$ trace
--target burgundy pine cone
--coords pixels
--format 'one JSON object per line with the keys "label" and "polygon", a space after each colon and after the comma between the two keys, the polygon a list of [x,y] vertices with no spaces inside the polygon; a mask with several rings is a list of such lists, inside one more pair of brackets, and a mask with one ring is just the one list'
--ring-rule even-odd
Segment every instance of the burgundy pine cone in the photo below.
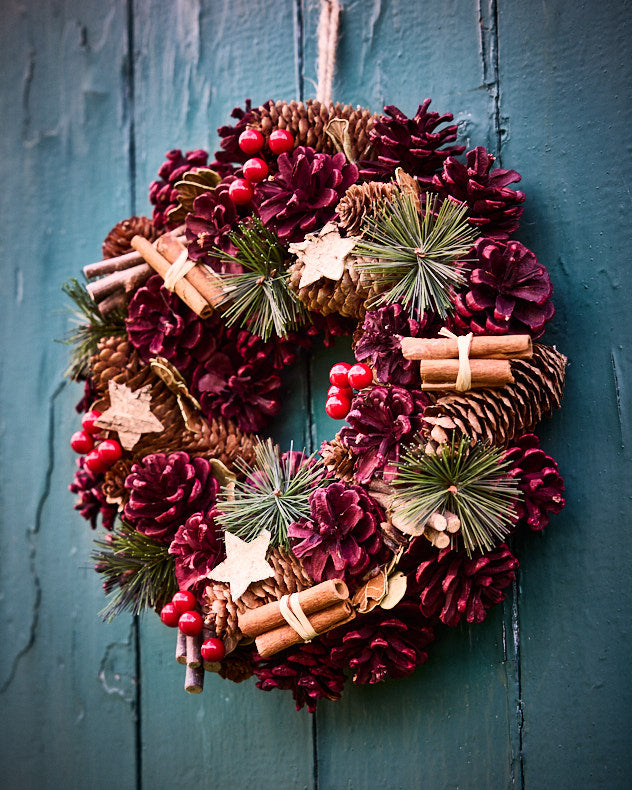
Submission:
{"label": "burgundy pine cone", "polygon": [[103,474],[95,474],[85,466],[85,456],[76,459],[77,468],[73,480],[68,487],[71,492],[79,495],[74,507],[90,524],[92,529],[96,529],[98,516],[101,516],[103,527],[107,530],[112,530],[118,510],[117,505],[108,503],[103,492],[103,486],[104,478]]}
{"label": "burgundy pine cone", "polygon": [[235,107],[231,113],[231,117],[236,119],[237,123],[232,126],[230,124],[221,126],[217,131],[220,138],[220,145],[222,150],[215,152],[215,158],[217,162],[225,166],[234,163],[244,163],[252,155],[245,154],[239,147],[239,137],[241,134],[255,118],[252,108],[251,99],[246,99],[245,104],[245,108]]}
{"label": "burgundy pine cone", "polygon": [[354,478],[358,483],[366,484],[375,476],[380,476],[387,482],[394,480],[401,445],[411,440],[419,426],[419,422],[425,406],[429,403],[429,399],[421,391],[410,391],[401,387],[376,386],[356,394],[346,420],[350,424],[339,432],[340,443],[355,456]]}
{"label": "burgundy pine cone", "polygon": [[508,587],[513,581],[518,562],[506,545],[502,544],[484,554],[476,553],[469,559],[464,551],[455,552],[448,547],[419,565],[416,574],[416,580],[420,596],[420,608],[423,615],[431,621],[439,620],[449,626],[454,627],[464,618],[467,623],[480,623],[485,619],[488,610],[505,599]]}
{"label": "burgundy pine cone", "polygon": [[516,446],[509,449],[505,456],[505,460],[510,462],[511,466],[508,474],[518,480],[523,496],[516,504],[518,521],[524,520],[532,530],[539,531],[548,525],[550,513],[559,513],[565,505],[564,493],[564,482],[559,472],[558,466],[554,459],[547,455],[540,449],[538,437],[532,434],[526,434],[519,439]]}
{"label": "burgundy pine cone", "polygon": [[380,524],[384,520],[382,511],[360,486],[347,484],[343,482],[335,482],[325,487],[314,489],[309,498],[311,519],[295,522],[287,528],[293,552],[301,561],[303,566],[313,581],[317,583],[330,579],[341,579],[350,582],[366,573],[370,568],[378,565],[385,555],[385,551],[381,535]]}
{"label": "burgundy pine cone", "polygon": [[378,608],[325,635],[324,641],[330,648],[331,662],[340,667],[351,669],[353,682],[359,684],[372,684],[384,681],[387,677],[398,678],[411,674],[416,667],[426,662],[428,657],[426,648],[434,639],[433,631],[415,603],[411,601],[403,601],[390,611]]}
{"label": "burgundy pine cone", "polygon": [[379,383],[411,387],[419,384],[419,363],[404,358],[401,352],[400,336],[416,337],[420,329],[419,323],[415,320],[411,319],[400,304],[393,304],[366,312],[360,336],[354,347],[355,356],[358,361],[368,363],[374,370]]}
{"label": "burgundy pine cone", "polygon": [[456,295],[455,302],[456,311],[454,319],[459,328],[478,334],[530,334],[534,339],[543,335],[545,323],[555,314],[551,299],[552,287],[546,268],[538,262],[534,254],[519,242],[481,238],[475,244],[478,262],[469,276],[470,290]]}
{"label": "burgundy pine cone", "polygon": [[370,140],[374,151],[378,154],[377,161],[360,162],[362,180],[368,181],[374,180],[387,181],[393,177],[397,167],[402,167],[405,172],[415,176],[431,176],[447,157],[462,154],[464,146],[441,147],[456,140],[457,132],[456,124],[437,129],[442,124],[453,120],[452,114],[441,115],[427,110],[432,100],[426,99],[418,108],[414,117],[410,119],[394,105],[384,107],[385,113],[369,132]]}
{"label": "burgundy pine cone", "polygon": [[257,687],[268,692],[275,688],[291,690],[298,711],[306,704],[310,713],[314,713],[319,699],[324,698],[332,700],[339,700],[346,680],[342,670],[331,663],[328,650],[320,641],[314,641],[282,652],[265,660],[255,654],[254,674],[257,678]]}
{"label": "burgundy pine cone", "polygon": [[468,214],[469,222],[478,229],[481,235],[490,238],[505,239],[519,228],[519,220],[524,210],[521,204],[526,199],[523,192],[509,188],[509,184],[519,181],[522,177],[516,171],[498,168],[491,170],[496,158],[481,146],[467,152],[465,165],[454,157],[447,158],[443,165],[442,172],[430,178],[419,180],[423,189],[437,192],[444,197],[451,197],[461,202],[467,202],[469,209]]}
{"label": "burgundy pine cone", "polygon": [[150,202],[155,206],[152,217],[153,225],[156,230],[169,230],[176,226],[168,221],[168,212],[177,205],[178,196],[175,185],[185,173],[196,167],[202,167],[207,164],[208,156],[207,152],[201,149],[190,151],[183,155],[181,149],[173,149],[166,154],[166,160],[161,166],[158,172],[159,178],[151,183],[149,193]]}
{"label": "burgundy pine cone", "polygon": [[179,527],[169,547],[169,554],[175,555],[175,572],[179,589],[188,589],[194,587],[200,582],[206,580],[208,573],[224,558],[224,550],[221,529],[214,523],[214,517],[217,511],[214,507],[209,513],[198,512],[189,517],[184,524]]}
{"label": "burgundy pine cone", "polygon": [[356,165],[348,162],[343,152],[333,155],[315,152],[313,148],[306,146],[299,146],[292,151],[278,156],[278,172],[268,180],[258,185],[256,189],[256,199],[260,201],[259,214],[263,223],[273,229],[282,242],[302,241],[306,233],[317,230],[334,218],[337,204],[349,186],[358,180],[358,169]]}
{"label": "burgundy pine cone", "polygon": [[184,451],[168,454],[158,453],[145,456],[140,463],[134,464],[125,481],[125,487],[131,492],[123,513],[125,519],[138,531],[159,542],[171,542],[179,528],[193,513],[210,511],[215,504],[219,486],[212,474],[211,464],[205,458],[192,458]]}
{"label": "burgundy pine cone", "polygon": [[136,291],[129,305],[126,327],[129,339],[143,361],[149,362],[152,357],[162,356],[172,363],[185,376],[194,363],[207,359],[214,351],[221,336],[221,323],[218,317],[214,316],[203,321],[175,294],[164,288],[162,278],[158,275],[153,275],[144,286]]}

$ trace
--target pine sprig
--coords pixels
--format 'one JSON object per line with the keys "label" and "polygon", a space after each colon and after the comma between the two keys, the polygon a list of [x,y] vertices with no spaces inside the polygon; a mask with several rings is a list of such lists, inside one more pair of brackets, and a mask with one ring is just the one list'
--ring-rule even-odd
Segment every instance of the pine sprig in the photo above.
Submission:
{"label": "pine sprig", "polygon": [[64,376],[75,380],[85,378],[89,373],[89,360],[96,353],[99,340],[105,337],[125,334],[125,312],[120,309],[114,310],[105,317],[101,315],[96,304],[90,297],[84,285],[73,278],[62,285],[63,292],[74,302],[75,308],[70,311],[77,326],[71,330],[67,334],[60,342],[73,347],[71,353],[71,362]]}
{"label": "pine sprig", "polygon": [[471,447],[469,437],[462,437],[458,443],[454,439],[441,447],[437,455],[427,455],[419,447],[410,448],[401,455],[395,482],[397,493],[393,502],[393,511],[398,518],[422,527],[434,512],[443,513],[447,511],[457,514],[461,523],[461,533],[468,557],[475,550],[484,551],[489,550],[507,535],[515,518],[515,505],[521,494],[517,480],[506,475],[510,463],[502,461],[503,450],[478,442]]}
{"label": "pine sprig", "polygon": [[226,307],[224,314],[228,326],[238,323],[266,341],[274,334],[281,338],[308,322],[307,310],[289,287],[287,279],[286,252],[276,236],[256,218],[247,223],[240,223],[237,231],[230,233],[229,237],[237,249],[236,255],[231,255],[219,249],[214,250],[224,259],[240,264],[245,271],[240,274],[220,274],[226,295],[219,306]]}
{"label": "pine sprig", "polygon": [[356,266],[387,286],[387,290],[374,300],[376,304],[400,303],[409,310],[416,309],[421,317],[428,309],[443,319],[453,312],[452,291],[465,282],[462,265],[477,236],[467,220],[467,204],[448,199],[443,200],[438,208],[439,195],[429,193],[425,195],[424,208],[420,217],[414,197],[404,193],[395,193],[376,217],[366,216],[363,227],[365,239],[355,249],[355,254],[378,260],[360,260]]}
{"label": "pine sprig", "polygon": [[109,622],[117,615],[126,610],[136,615],[147,608],[159,609],[169,601],[178,588],[175,573],[175,557],[168,553],[169,546],[155,541],[123,522],[103,539],[94,540],[96,547],[91,556],[95,563],[95,570],[104,575],[104,587],[106,594],[113,594],[106,607],[99,613]]}
{"label": "pine sprig", "polygon": [[323,465],[312,456],[297,468],[292,449],[282,458],[279,448],[271,439],[258,442],[254,449],[255,459],[252,467],[240,458],[234,463],[245,476],[245,480],[236,482],[234,490],[223,489],[218,499],[217,506],[221,513],[216,519],[226,530],[249,542],[253,540],[266,528],[272,534],[270,546],[289,546],[287,528],[293,522],[310,515],[309,496],[314,486],[324,473]]}

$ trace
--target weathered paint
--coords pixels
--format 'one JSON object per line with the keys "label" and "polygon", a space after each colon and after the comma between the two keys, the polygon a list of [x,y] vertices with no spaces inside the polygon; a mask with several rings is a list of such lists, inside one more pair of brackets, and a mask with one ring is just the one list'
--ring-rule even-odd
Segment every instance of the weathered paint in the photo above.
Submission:
{"label": "weathered paint", "polygon": [[[540,430],[543,446],[559,461],[567,481],[568,507],[543,534],[520,541],[521,572],[512,596],[481,625],[447,632],[432,651],[430,663],[411,678],[372,688],[348,687],[341,703],[322,703],[316,717],[294,712],[288,696],[209,678],[202,697],[184,695],[170,635],[153,617],[101,625],[99,580],[89,567],[90,531],[73,511],[66,487],[74,466],[65,442],[76,426],[77,388],[62,383],[65,349],[50,342],[68,326],[58,285],[94,257],[108,228],[120,217],[147,210],[146,189],[167,148],[216,148],[215,129],[239,102],[312,95],[318,4],[291,0],[242,2],[73,0],[33,3],[4,3],[0,39],[3,108],[1,222],[3,364],[0,370],[0,503],[2,510],[0,553],[0,698],[5,726],[0,744],[2,788],[200,787],[217,788],[527,788],[624,788],[630,742],[630,693],[625,682],[630,641],[629,590],[630,376],[628,277],[630,169],[630,4],[626,2],[547,2],[345,0],[334,97],[378,109],[387,101],[410,113],[428,95],[437,111],[453,111],[468,144],[486,144],[507,166],[521,170],[528,201],[519,236],[547,264],[554,282],[557,314],[546,335],[571,357],[564,409]],[[274,435],[282,442],[315,448],[337,428],[322,412],[328,364],[351,355],[348,340],[304,363],[286,376],[290,410],[275,424]]]}

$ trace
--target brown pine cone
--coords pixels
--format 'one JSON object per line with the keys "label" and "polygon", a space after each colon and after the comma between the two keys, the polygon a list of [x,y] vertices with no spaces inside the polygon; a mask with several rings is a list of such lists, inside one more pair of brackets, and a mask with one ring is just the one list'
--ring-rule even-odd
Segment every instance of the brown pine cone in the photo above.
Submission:
{"label": "brown pine cone", "polygon": [[369,133],[378,117],[367,109],[350,105],[332,104],[323,104],[315,99],[304,102],[293,101],[289,102],[281,101],[275,102],[271,100],[252,111],[256,120],[251,126],[259,128],[266,138],[277,128],[289,129],[295,139],[295,144],[311,146],[318,152],[335,153],[336,149],[331,138],[325,132],[326,125],[334,118],[343,118],[348,120],[353,160],[373,159]]}
{"label": "brown pine cone", "polygon": [[143,363],[139,359],[133,348],[126,337],[113,337],[101,338],[98,343],[97,352],[90,360],[92,378],[97,392],[103,394],[107,392],[109,380],[113,380],[119,383],[126,383],[133,376],[137,374]]}
{"label": "brown pine cone", "polygon": [[515,382],[502,388],[475,390],[465,393],[448,393],[424,410],[427,438],[439,443],[446,440],[452,431],[498,446],[504,446],[526,433],[532,432],[543,417],[550,416],[554,408],[560,408],[567,358],[552,347],[535,344],[533,357],[529,360],[512,360],[511,367]]}
{"label": "brown pine cone", "polygon": [[299,284],[304,264],[298,260],[288,268],[289,276],[289,287],[296,292],[300,300],[310,310],[326,316],[335,313],[358,320],[362,320],[366,311],[365,302],[369,292],[361,283],[361,273],[357,270],[354,261],[358,259],[351,255],[347,258],[342,278],[336,282],[323,277],[311,285],[299,289]]}
{"label": "brown pine cone", "polygon": [[120,256],[132,250],[131,241],[134,235],[139,235],[153,242],[158,235],[153,226],[151,220],[143,216],[134,216],[117,223],[110,231],[103,242],[102,249],[102,254],[104,259]]}
{"label": "brown pine cone", "polygon": [[202,606],[202,613],[204,620],[204,625],[218,637],[224,641],[227,651],[232,651],[243,637],[239,629],[237,617],[238,613],[237,608],[231,597],[229,585],[222,582],[209,581],[204,591]]}
{"label": "brown pine cone", "polygon": [[350,483],[353,479],[354,457],[350,450],[344,447],[336,436],[330,442],[323,442],[319,451],[325,466],[329,472],[331,472],[339,479]]}
{"label": "brown pine cone", "polygon": [[375,216],[385,201],[390,201],[391,195],[399,189],[394,183],[368,182],[367,183],[355,184],[348,188],[345,194],[338,204],[339,225],[346,230],[349,235],[359,235],[362,223],[366,216]]}
{"label": "brown pine cone", "polygon": [[125,456],[113,464],[105,473],[105,477],[103,485],[103,492],[108,503],[113,504],[118,504],[121,510],[128,500],[129,493],[124,485],[125,481],[131,470],[134,460],[129,456]]}
{"label": "brown pine cone", "polygon": [[252,653],[247,653],[239,650],[237,653],[233,653],[221,662],[218,674],[224,679],[232,680],[232,682],[239,683],[251,677],[253,673],[253,668]]}
{"label": "brown pine cone", "polygon": [[242,612],[248,609],[256,608],[269,602],[279,600],[282,596],[305,590],[314,585],[296,557],[291,552],[278,548],[274,548],[266,560],[274,567],[275,573],[274,577],[250,585],[246,591],[236,602],[238,609]]}

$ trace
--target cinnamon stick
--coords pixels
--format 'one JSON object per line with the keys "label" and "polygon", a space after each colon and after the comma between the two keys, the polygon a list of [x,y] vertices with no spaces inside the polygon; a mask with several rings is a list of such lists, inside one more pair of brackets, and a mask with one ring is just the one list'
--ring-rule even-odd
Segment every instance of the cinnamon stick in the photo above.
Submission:
{"label": "cinnamon stick", "polygon": [[[286,648],[290,647],[303,641],[296,631],[287,624],[260,634],[255,640],[256,648],[261,657],[266,658]],[[318,634],[323,634],[337,626],[349,621],[355,617],[355,612],[349,601],[345,600],[333,606],[313,613],[309,618],[311,625]]]}
{"label": "cinnamon stick", "polygon": [[[175,285],[175,292],[194,312],[202,318],[206,318],[212,314],[212,307],[186,278],[182,278]],[[164,279],[171,262],[164,258],[148,240],[138,235],[132,238],[131,244],[143,257],[150,266]]]}
{"label": "cinnamon stick", "polygon": [[144,262],[138,265],[112,274],[87,285],[86,290],[94,301],[99,302],[116,291],[123,289],[128,292],[135,289],[142,283],[148,279],[152,271],[150,267]]}
{"label": "cinnamon stick", "polygon": [[[223,286],[220,278],[214,277],[202,266],[197,265],[184,276],[206,300],[211,306],[216,307],[224,298]],[[171,234],[165,234],[158,239],[155,244],[157,250],[171,263],[175,262],[185,249],[185,245]]]}
{"label": "cinnamon stick", "polygon": [[[530,358],[533,354],[531,337],[527,335],[505,335],[503,336],[476,336],[472,338],[469,354],[470,358],[506,359],[519,358]],[[404,358],[411,360],[459,359],[458,348],[456,339],[450,338],[439,338],[433,339],[401,337],[401,348]]]}
{"label": "cinnamon stick", "polygon": [[[349,599],[349,592],[346,584],[341,580],[329,580],[298,593],[298,601],[302,610],[307,616]],[[281,626],[285,626],[286,622],[281,612],[279,602],[275,601],[257,608],[247,610],[242,614],[237,615],[239,627],[244,636],[254,637]]]}
{"label": "cinnamon stick", "polygon": [[[471,389],[494,387],[501,387],[514,381],[511,371],[509,360],[497,359],[471,359],[470,363],[471,377]],[[459,369],[459,361],[455,359],[434,359],[420,361],[421,390],[454,389]]]}

